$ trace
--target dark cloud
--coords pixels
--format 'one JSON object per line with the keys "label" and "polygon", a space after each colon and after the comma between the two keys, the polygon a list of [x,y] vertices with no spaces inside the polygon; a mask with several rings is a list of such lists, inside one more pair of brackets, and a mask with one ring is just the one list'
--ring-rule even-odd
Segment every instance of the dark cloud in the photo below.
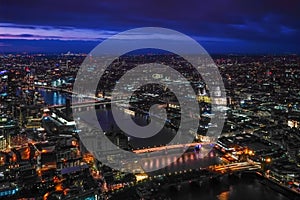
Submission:
{"label": "dark cloud", "polygon": [[31,39],[35,40],[38,39],[44,39],[42,40],[49,39],[64,39],[67,37],[55,36],[45,36],[29,34],[0,34],[0,38],[4,38],[21,39],[28,39],[26,40]]}
{"label": "dark cloud", "polygon": [[254,44],[261,43],[270,44],[275,43],[282,46],[286,45],[287,50],[293,44],[300,44],[299,34],[300,32],[300,1],[296,0],[283,1],[279,0],[255,0],[251,1],[231,0],[211,0],[207,1],[193,0],[178,1],[170,0],[151,0],[129,1],[93,0],[86,1],[76,0],[33,0],[25,1],[17,0],[13,1],[9,0],[1,0],[0,13],[0,21],[4,23],[10,23],[33,28],[38,25],[46,27],[49,26],[54,27],[87,28],[103,30],[121,31],[136,27],[153,26],[164,27],[174,29],[195,37],[201,36],[237,39]]}

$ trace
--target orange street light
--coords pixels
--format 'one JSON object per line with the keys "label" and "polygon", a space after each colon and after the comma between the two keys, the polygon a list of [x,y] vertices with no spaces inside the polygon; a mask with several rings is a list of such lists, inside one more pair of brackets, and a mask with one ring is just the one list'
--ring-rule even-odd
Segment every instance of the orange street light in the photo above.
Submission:
{"label": "orange street light", "polygon": [[270,163],[271,162],[271,158],[266,158],[265,162],[266,160],[266,163]]}

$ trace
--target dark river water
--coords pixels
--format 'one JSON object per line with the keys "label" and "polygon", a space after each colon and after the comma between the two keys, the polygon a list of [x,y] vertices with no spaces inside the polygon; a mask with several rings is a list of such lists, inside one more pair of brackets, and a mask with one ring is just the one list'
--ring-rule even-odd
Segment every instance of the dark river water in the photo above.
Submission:
{"label": "dark river water", "polygon": [[[183,186],[179,192],[168,192],[172,199],[177,200],[250,200],[288,200],[288,198],[274,190],[270,189],[268,186],[261,184],[259,180],[253,177],[244,177],[233,180],[229,180],[226,176],[222,182],[215,185],[212,185],[207,188],[191,188],[189,185]],[[166,170],[164,172],[181,170],[187,167],[195,167],[195,165],[203,166],[210,164],[218,163],[218,154],[214,152],[204,159],[200,161],[194,160],[187,162],[173,164],[163,170]],[[103,129],[107,131],[108,130],[116,128],[110,109],[103,107],[98,112],[98,118]],[[52,92],[44,90],[40,91],[46,103],[50,105],[56,104],[65,104],[67,95],[62,94],[58,92]],[[174,132],[170,129],[165,129],[155,137],[150,140],[137,140],[135,145],[145,146],[151,144],[151,142],[157,143],[158,140],[162,143],[167,142]],[[146,123],[146,117],[138,116],[136,120],[141,124]]]}
{"label": "dark river water", "polygon": [[189,185],[183,186],[180,191],[172,191],[174,190],[167,191],[172,200],[217,200],[289,200],[289,198],[277,192],[265,185],[261,183],[259,179],[254,177],[244,176],[240,178],[228,178],[226,175],[221,182],[211,185],[207,185],[200,187],[193,187]]}

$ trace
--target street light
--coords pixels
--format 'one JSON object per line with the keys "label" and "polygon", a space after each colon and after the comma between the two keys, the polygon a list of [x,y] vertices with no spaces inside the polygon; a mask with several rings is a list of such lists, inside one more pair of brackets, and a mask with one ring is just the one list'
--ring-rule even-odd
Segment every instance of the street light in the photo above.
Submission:
{"label": "street light", "polygon": [[265,161],[266,163],[270,163],[271,162],[271,158],[266,158]]}
{"label": "street light", "polygon": [[248,154],[250,155],[254,155],[254,152],[251,150],[249,150]]}

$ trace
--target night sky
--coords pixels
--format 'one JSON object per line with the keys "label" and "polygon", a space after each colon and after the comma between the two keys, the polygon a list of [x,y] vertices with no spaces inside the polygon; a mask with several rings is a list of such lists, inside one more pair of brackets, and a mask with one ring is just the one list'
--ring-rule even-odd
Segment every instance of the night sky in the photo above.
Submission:
{"label": "night sky", "polygon": [[252,0],[248,1],[236,0],[124,0],[89,0],[85,1],[77,0],[0,0],[0,53],[11,52],[84,52],[88,52],[106,38],[119,32],[134,28],[150,26],[174,29],[190,36],[196,40],[210,53],[273,54],[300,53],[300,0]]}

